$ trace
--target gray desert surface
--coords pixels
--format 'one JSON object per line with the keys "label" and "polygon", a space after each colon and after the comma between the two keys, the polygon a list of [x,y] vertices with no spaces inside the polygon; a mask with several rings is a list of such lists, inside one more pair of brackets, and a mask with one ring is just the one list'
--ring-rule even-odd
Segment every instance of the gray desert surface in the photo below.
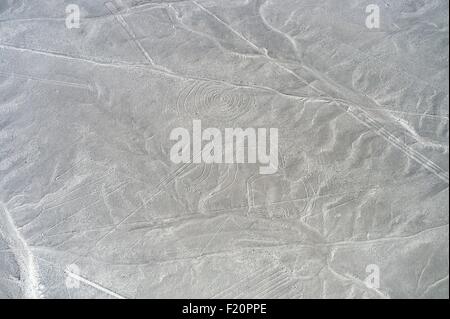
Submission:
{"label": "gray desert surface", "polygon": [[[171,0],[45,0],[0,0],[0,298],[449,298],[449,24],[449,2],[445,0]],[[170,132],[179,126],[189,129],[196,118],[207,128],[279,128],[278,171],[264,176],[253,163],[172,163]],[[67,6],[73,4],[80,9],[80,27],[67,27]],[[379,28],[368,28],[366,7],[371,4],[379,6]]]}

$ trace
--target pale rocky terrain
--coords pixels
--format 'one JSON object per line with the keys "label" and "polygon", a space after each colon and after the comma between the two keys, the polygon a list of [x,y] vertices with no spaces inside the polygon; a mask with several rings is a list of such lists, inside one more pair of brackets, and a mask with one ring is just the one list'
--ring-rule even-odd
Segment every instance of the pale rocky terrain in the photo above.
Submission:
{"label": "pale rocky terrain", "polygon": [[[449,298],[449,91],[448,0],[219,0],[165,1],[111,0],[0,0],[0,298]],[[279,171],[272,175],[260,175],[256,164],[173,164],[169,158],[171,129],[191,126],[193,119],[201,119],[206,127],[279,127]],[[366,28],[366,5],[373,3],[380,6],[380,29]],[[66,5],[77,4],[81,11],[80,28],[66,28]],[[367,265],[379,267],[380,287],[366,286]],[[74,283],[70,274],[74,271],[89,282]]]}

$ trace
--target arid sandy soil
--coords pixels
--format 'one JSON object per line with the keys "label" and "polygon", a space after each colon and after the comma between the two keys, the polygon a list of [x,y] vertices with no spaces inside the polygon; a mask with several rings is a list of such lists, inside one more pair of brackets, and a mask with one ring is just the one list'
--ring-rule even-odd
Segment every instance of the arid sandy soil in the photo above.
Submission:
{"label": "arid sandy soil", "polygon": [[[0,0],[0,298],[448,298],[449,294],[449,91],[448,0],[347,0],[193,0],[189,1],[101,0]],[[279,128],[279,169],[274,175],[261,175],[256,164],[174,164],[168,155],[174,142],[168,138],[173,127],[190,127],[196,118],[206,126],[218,128]],[[68,28],[66,8],[71,2],[80,8],[80,28]],[[367,5],[376,3],[380,10],[380,28],[367,28]]]}

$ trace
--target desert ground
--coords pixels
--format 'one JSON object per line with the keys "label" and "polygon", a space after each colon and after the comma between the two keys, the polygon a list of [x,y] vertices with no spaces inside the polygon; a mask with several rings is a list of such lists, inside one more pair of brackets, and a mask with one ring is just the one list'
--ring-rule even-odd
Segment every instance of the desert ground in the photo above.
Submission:
{"label": "desert ground", "polygon": [[[0,0],[0,298],[449,298],[449,4],[448,0],[156,0]],[[172,163],[170,132],[179,126],[189,129],[197,118],[207,128],[278,128],[278,170],[273,174],[260,174],[258,165],[250,163]],[[379,26],[367,25],[369,4],[379,7]],[[69,8],[80,8],[78,26]]]}

